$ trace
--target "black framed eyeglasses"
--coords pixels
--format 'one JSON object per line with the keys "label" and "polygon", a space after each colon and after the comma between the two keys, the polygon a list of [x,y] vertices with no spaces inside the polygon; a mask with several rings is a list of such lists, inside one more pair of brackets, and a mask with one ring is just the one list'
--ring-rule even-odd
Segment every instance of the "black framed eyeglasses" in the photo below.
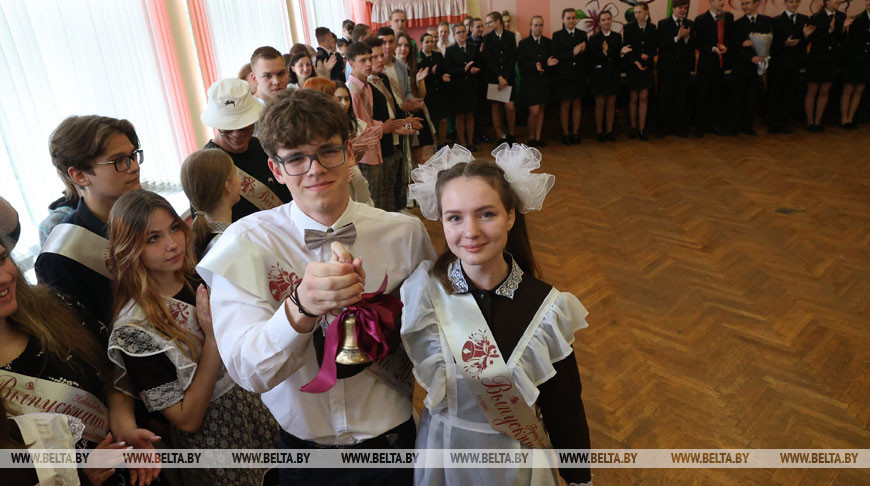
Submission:
{"label": "black framed eyeglasses", "polygon": [[112,164],[117,172],[125,172],[129,170],[132,162],[134,161],[141,166],[144,162],[144,153],[142,149],[137,149],[127,156],[123,156],[113,160],[101,162],[94,162],[93,165],[107,165]]}
{"label": "black framed eyeglasses", "polygon": [[290,176],[299,176],[308,173],[315,160],[325,169],[335,168],[344,164],[346,157],[346,143],[339,146],[333,146],[325,147],[315,153],[309,154],[294,154],[284,159],[276,155],[272,157],[283,166],[286,173]]}

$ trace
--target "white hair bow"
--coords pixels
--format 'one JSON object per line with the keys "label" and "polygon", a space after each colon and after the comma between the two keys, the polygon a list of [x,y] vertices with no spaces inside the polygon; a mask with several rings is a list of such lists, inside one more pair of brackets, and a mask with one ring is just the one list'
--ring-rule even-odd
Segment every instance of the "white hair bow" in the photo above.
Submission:
{"label": "white hair bow", "polygon": [[[520,201],[519,212],[524,214],[534,210],[540,210],[546,196],[555,183],[555,176],[545,173],[533,174],[532,171],[540,167],[541,154],[537,149],[518,144],[503,143],[491,152],[497,164],[505,173],[505,178]],[[467,148],[455,144],[453,147],[445,146],[433,155],[428,161],[412,171],[411,175],[414,182],[409,187],[409,196],[417,201],[425,218],[437,221],[440,217],[438,210],[438,196],[435,190],[438,174],[442,171],[450,168],[459,163],[472,162],[475,158]]]}

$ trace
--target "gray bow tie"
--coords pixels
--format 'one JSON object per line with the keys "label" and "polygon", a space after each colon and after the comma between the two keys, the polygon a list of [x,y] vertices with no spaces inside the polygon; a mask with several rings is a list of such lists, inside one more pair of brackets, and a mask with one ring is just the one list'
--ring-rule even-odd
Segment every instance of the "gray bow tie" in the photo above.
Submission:
{"label": "gray bow tie", "polygon": [[354,243],[357,233],[352,222],[334,231],[331,227],[325,232],[308,229],[304,230],[304,240],[308,249],[312,250],[316,250],[327,244],[337,241],[347,246]]}

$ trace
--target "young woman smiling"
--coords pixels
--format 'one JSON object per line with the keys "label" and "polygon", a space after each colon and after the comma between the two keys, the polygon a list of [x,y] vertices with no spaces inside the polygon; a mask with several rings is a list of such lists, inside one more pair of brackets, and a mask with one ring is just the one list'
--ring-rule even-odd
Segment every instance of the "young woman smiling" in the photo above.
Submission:
{"label": "young woman smiling", "polygon": [[[493,152],[497,163],[475,160],[464,147],[444,148],[413,173],[412,196],[419,200],[424,217],[441,220],[448,248],[433,265],[424,261],[400,289],[403,303],[402,337],[417,380],[427,392],[415,447],[425,449],[466,449],[589,448],[589,434],[582,402],[580,376],[572,346],[575,331],[586,326],[586,310],[573,294],[561,292],[539,279],[522,214],[539,208],[553,184],[553,175],[530,173],[539,166],[540,152],[523,146],[503,144]],[[555,470],[526,468],[498,469],[416,468],[415,484],[560,484]],[[557,472],[569,483],[589,482],[591,477],[588,469],[568,469]]]}

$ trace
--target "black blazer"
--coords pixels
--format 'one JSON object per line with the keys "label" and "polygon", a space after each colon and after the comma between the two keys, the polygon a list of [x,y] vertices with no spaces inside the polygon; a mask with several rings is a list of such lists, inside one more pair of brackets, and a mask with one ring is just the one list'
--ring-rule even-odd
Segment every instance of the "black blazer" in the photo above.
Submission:
{"label": "black blazer", "polygon": [[754,24],[750,22],[749,16],[745,15],[735,21],[731,44],[728,49],[732,53],[733,71],[743,73],[757,69],[755,64],[752,62],[752,58],[756,56],[755,49],[751,46],[742,46],[743,42],[749,39],[751,33],[772,33],[772,19],[766,15],[757,14]]}
{"label": "black blazer", "polygon": [[[694,46],[690,35],[688,43],[681,39],[675,43],[675,38],[679,30],[672,16],[661,20],[658,25],[659,43],[659,52],[658,69],[660,72],[675,73],[690,73],[694,65]],[[689,28],[694,28],[693,22],[688,19],[683,19],[683,26]]]}
{"label": "black blazer", "polygon": [[[712,13],[709,10],[699,15],[695,19],[694,39],[695,45],[699,52],[698,63],[698,71],[713,69],[717,69],[720,67],[718,54],[712,52],[713,47],[718,45],[718,31],[717,24],[719,20],[722,20],[724,27],[724,39],[722,43],[731,51],[731,43],[730,39],[733,34],[734,22],[733,13],[722,11],[714,22]],[[730,51],[723,56],[726,67],[728,64]]]}
{"label": "black blazer", "polygon": [[[653,66],[658,43],[658,38],[656,26],[652,22],[648,20],[642,32],[636,20],[626,25],[622,33],[624,46],[630,46],[633,50],[625,55],[625,61],[628,66],[633,65],[635,61],[639,61],[643,67],[650,68]],[[645,54],[649,57],[647,61],[641,60],[641,54]]]}
{"label": "black blazer", "polygon": [[[804,63],[806,58],[807,46],[807,40],[803,34],[803,28],[806,24],[808,20],[807,16],[796,12],[796,19],[794,23],[789,19],[788,13],[784,12],[772,19],[772,25],[774,37],[771,49],[770,69],[789,68],[800,68]],[[791,46],[786,46],[785,44],[789,37],[799,40],[798,44]]]}
{"label": "black blazer", "polygon": [[843,27],[845,20],[845,14],[839,11],[835,12],[835,27],[833,32],[828,31],[830,23],[826,10],[822,8],[810,18],[809,22],[816,27],[815,31],[809,36],[810,48],[808,55],[808,62],[817,63],[838,63],[840,59],[842,44],[844,40]]}
{"label": "black blazer", "polygon": [[497,83],[499,75],[503,77],[512,85],[515,77],[515,67],[517,51],[517,45],[514,33],[506,30],[502,32],[501,38],[493,31],[487,34],[483,38],[483,45],[482,56],[485,63],[486,83]]}
{"label": "black blazer", "polygon": [[[621,62],[620,51],[622,47],[622,38],[618,33],[611,31],[610,35],[606,37],[601,30],[589,39],[589,66],[593,73],[600,69],[602,73],[611,74],[620,72]],[[606,54],[603,49],[603,44],[606,40],[609,49]]]}
{"label": "black blazer", "polygon": [[[337,57],[337,61],[330,73],[330,79],[334,81],[340,81],[345,82],[345,61],[339,52],[334,52]],[[330,55],[326,50],[321,47],[318,47],[316,53],[315,61],[327,61]]]}
{"label": "black blazer", "polygon": [[443,55],[437,51],[432,51],[431,55],[426,57],[421,50],[420,55],[420,59],[418,63],[418,71],[429,67],[429,72],[425,79],[426,95],[439,93],[444,88],[444,83],[441,76],[446,73],[445,68]]}
{"label": "black blazer", "polygon": [[[544,87],[549,85],[552,73],[557,66],[547,67],[547,59],[552,56],[552,41],[545,36],[541,36],[539,45],[531,35],[520,41],[517,51],[517,62],[522,78],[523,84],[529,88],[526,89],[535,89]],[[540,62],[545,72],[538,71],[536,63]]]}
{"label": "black blazer", "polygon": [[482,68],[480,61],[481,57],[478,50],[467,44],[465,52],[461,50],[458,44],[454,43],[446,49],[444,65],[445,70],[451,77],[450,88],[461,90],[476,90],[476,83],[480,73],[473,75],[468,71],[465,70],[465,65],[470,61],[475,61],[472,67]]}
{"label": "black blazer", "polygon": [[846,39],[845,62],[851,64],[865,64],[870,63],[870,15],[865,11],[857,16],[851,25]]}
{"label": "black blazer", "polygon": [[559,61],[555,71],[557,79],[564,80],[575,80],[580,79],[584,76],[585,70],[586,50],[574,56],[573,50],[576,45],[589,40],[586,32],[575,27],[572,37],[565,28],[553,33],[552,40],[552,50],[553,54]]}

